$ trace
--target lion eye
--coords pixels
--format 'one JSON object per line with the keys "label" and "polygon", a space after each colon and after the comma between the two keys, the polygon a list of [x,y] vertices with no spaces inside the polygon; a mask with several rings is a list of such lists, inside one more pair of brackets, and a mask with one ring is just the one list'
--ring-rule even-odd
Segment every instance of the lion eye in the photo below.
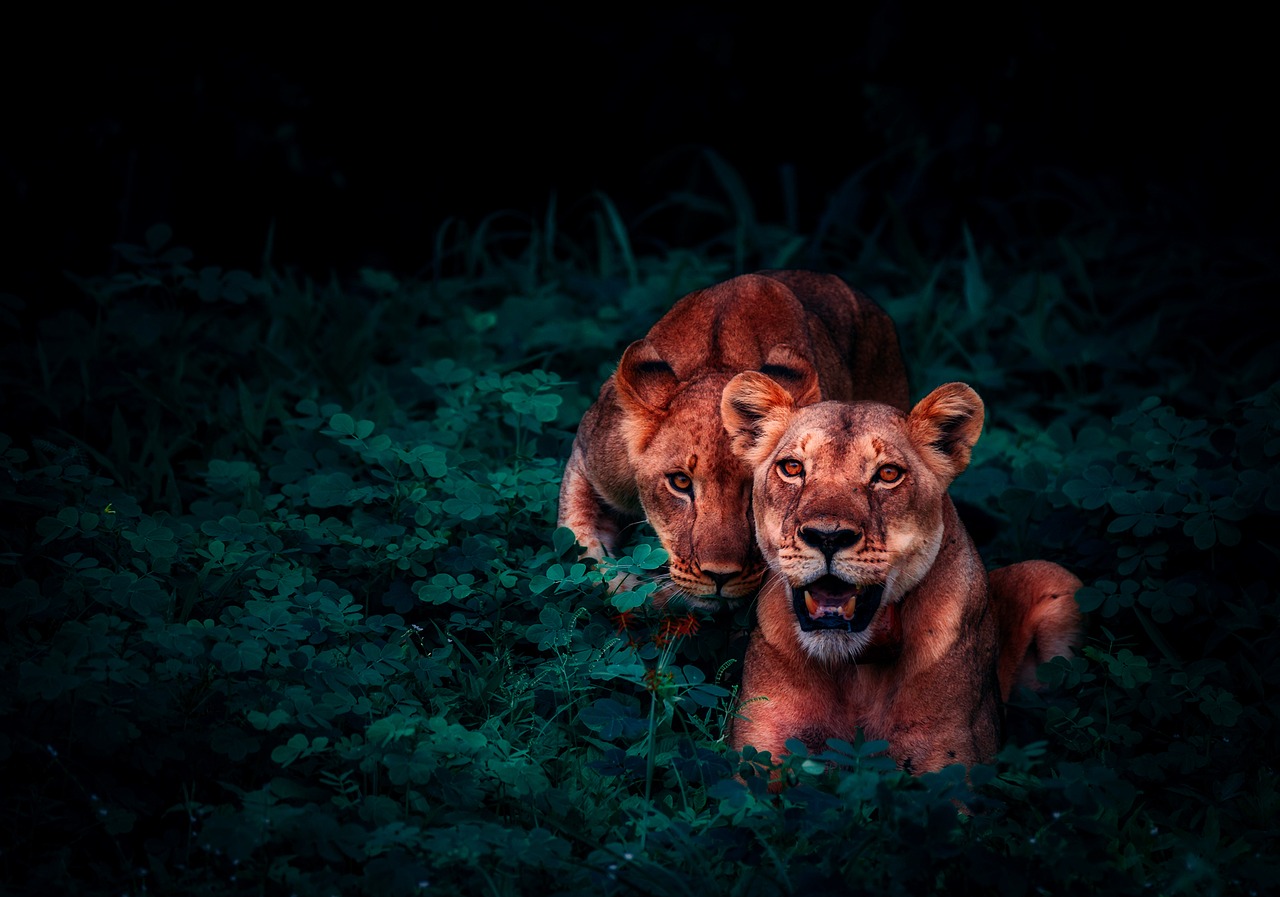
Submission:
{"label": "lion eye", "polygon": [[687,474],[680,472],[676,472],[667,474],[668,482],[675,491],[686,494],[692,494],[693,486],[692,478]]}
{"label": "lion eye", "polygon": [[892,464],[884,464],[875,473],[874,480],[879,483],[890,486],[895,485],[903,478],[905,471],[901,468]]}
{"label": "lion eye", "polygon": [[777,464],[778,469],[783,476],[790,477],[798,477],[804,475],[804,467],[802,463],[795,459],[782,459]]}

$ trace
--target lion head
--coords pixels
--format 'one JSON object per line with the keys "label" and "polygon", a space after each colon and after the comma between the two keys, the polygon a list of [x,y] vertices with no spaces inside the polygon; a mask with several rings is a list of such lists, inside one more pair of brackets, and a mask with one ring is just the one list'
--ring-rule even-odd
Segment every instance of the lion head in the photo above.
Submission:
{"label": "lion head", "polygon": [[753,507],[755,530],[764,559],[786,588],[768,590],[778,607],[761,606],[761,627],[791,627],[806,653],[831,662],[855,659],[896,625],[893,606],[929,572],[942,544],[948,484],[966,467],[982,426],[985,409],[973,389],[961,383],[946,384],[925,397],[907,414],[885,404],[824,402],[799,408],[792,395],[769,378],[749,371],[729,380],[722,397],[721,411],[734,454],[754,472]]}
{"label": "lion head", "polygon": [[[670,586],[659,598],[661,604],[678,592],[687,604],[709,610],[752,596],[758,588],[766,570],[751,527],[751,469],[733,452],[720,414],[721,396],[733,371],[702,371],[682,381],[648,340],[640,340],[628,347],[615,374],[616,395],[623,414],[622,431],[643,511],[669,555],[668,573]],[[815,401],[819,394],[817,374],[809,362],[787,346],[775,346],[769,353],[759,375],[797,405]]]}

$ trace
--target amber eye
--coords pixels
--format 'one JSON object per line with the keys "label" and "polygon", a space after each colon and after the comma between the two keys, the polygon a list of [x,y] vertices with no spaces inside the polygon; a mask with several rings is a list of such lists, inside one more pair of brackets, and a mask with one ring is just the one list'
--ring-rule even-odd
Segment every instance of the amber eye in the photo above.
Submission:
{"label": "amber eye", "polygon": [[804,475],[804,467],[801,462],[795,459],[784,459],[777,462],[777,467],[781,474],[787,477],[798,477]]}
{"label": "amber eye", "polygon": [[904,473],[903,469],[895,465],[889,464],[884,464],[876,472],[874,480],[879,483],[890,486],[895,485],[902,480]]}
{"label": "amber eye", "polygon": [[671,486],[675,491],[686,494],[692,494],[693,482],[691,477],[687,474],[680,472],[677,472],[666,475]]}

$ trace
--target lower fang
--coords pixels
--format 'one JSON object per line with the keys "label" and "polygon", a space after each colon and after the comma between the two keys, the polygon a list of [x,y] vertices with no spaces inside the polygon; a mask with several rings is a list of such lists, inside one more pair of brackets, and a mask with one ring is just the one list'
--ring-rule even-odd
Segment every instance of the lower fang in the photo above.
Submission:
{"label": "lower fang", "polygon": [[850,621],[854,615],[856,604],[856,595],[850,598],[846,603],[841,606],[840,610],[842,617]]}

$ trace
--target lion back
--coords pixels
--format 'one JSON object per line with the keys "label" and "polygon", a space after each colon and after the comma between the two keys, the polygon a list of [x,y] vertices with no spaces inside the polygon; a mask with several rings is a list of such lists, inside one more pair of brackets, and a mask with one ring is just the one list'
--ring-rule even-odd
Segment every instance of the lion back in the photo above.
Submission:
{"label": "lion back", "polygon": [[910,391],[906,369],[893,321],[878,304],[850,287],[838,276],[799,270],[770,270],[759,273],[786,286],[797,298],[805,310],[810,342],[814,348],[823,388],[823,398],[842,401],[871,400],[889,404],[905,412],[909,410]]}
{"label": "lion back", "polygon": [[907,411],[909,399],[908,380],[894,324],[882,307],[855,291],[837,276],[797,270],[770,270],[739,276],[685,296],[649,331],[647,342],[671,367],[677,380],[684,382],[708,370],[728,371],[765,370],[769,351],[780,344],[790,346],[814,364],[823,399],[881,401]]}

